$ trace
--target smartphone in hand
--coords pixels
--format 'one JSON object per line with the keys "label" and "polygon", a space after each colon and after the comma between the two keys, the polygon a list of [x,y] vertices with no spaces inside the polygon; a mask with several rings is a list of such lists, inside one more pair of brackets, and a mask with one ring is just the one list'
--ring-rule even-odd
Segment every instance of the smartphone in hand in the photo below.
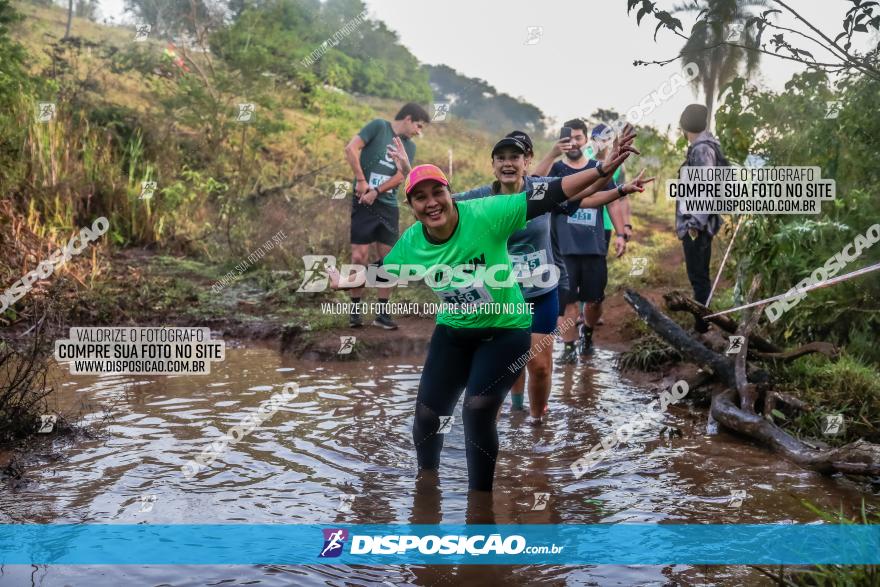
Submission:
{"label": "smartphone in hand", "polygon": [[570,139],[572,134],[572,129],[571,127],[563,126],[560,133],[560,139]]}

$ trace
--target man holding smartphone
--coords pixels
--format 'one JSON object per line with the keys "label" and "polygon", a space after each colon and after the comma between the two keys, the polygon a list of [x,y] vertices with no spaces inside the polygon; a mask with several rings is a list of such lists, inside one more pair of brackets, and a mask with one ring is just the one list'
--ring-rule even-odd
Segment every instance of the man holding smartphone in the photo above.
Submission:
{"label": "man holding smartphone", "polygon": [[[362,128],[345,147],[345,157],[354,173],[354,192],[352,198],[350,239],[352,264],[367,266],[370,245],[376,243],[378,258],[384,257],[397,242],[399,234],[399,211],[395,188],[405,180],[386,151],[396,137],[400,137],[410,161],[415,159],[416,145],[411,139],[419,135],[430,120],[429,114],[418,104],[408,103],[400,109],[392,122],[381,119],[375,119]],[[391,288],[378,288],[379,311],[372,325],[391,330],[396,329],[397,325],[391,318],[387,310]],[[351,300],[354,308],[350,316],[349,326],[354,328],[363,326],[363,318],[359,308],[364,287],[351,289]]]}
{"label": "man holding smartphone", "polygon": [[[575,321],[580,313],[579,302],[584,302],[583,323],[580,328],[580,356],[589,356],[593,353],[592,333],[600,317],[607,284],[607,253],[609,244],[606,240],[602,219],[604,207],[594,208],[580,207],[580,203],[574,202],[553,213],[553,235],[563,256],[569,278],[569,290],[565,299],[561,303],[564,307],[565,324],[572,325],[563,329],[562,336],[565,346],[561,359],[562,363],[572,363],[577,361]],[[587,142],[587,126],[581,119],[573,119],[565,123],[558,142],[536,168],[536,174],[554,177],[562,177],[596,166],[598,162],[585,157],[583,150]],[[609,206],[609,213],[616,232],[615,249],[618,258],[625,252],[627,237],[624,231],[625,222],[622,208]],[[612,189],[617,186],[609,176],[606,189]],[[560,154],[564,155],[562,160],[553,162]]]}

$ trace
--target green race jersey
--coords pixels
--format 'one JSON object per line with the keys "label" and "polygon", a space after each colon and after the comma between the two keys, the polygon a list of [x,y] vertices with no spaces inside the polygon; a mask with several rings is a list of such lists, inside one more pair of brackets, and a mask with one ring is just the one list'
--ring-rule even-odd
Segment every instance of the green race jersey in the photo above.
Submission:
{"label": "green race jersey", "polygon": [[[608,206],[604,206],[603,208],[604,230],[615,230],[608,211]],[[615,184],[619,184],[622,173],[623,167],[621,166],[616,170],[612,176],[612,179]]]}
{"label": "green race jersey", "polygon": [[[603,206],[603,214],[604,230],[614,230],[613,224],[608,213],[608,206]],[[591,145],[588,144],[583,150],[585,156],[589,159],[595,158],[595,154]],[[621,175],[622,167],[620,167],[613,173],[612,179],[615,183],[619,183],[619,179]]]}
{"label": "green race jersey", "polygon": [[[360,164],[366,180],[371,188],[377,188],[396,174],[398,170],[395,163],[387,154],[387,147],[393,144],[394,133],[390,122],[380,119],[374,119],[360,130],[358,134],[366,145],[360,153]],[[396,197],[397,187],[380,195],[377,201],[394,206],[398,205]],[[415,160],[416,145],[410,138],[402,138],[403,145],[411,163]]]}
{"label": "green race jersey", "polygon": [[[507,242],[510,235],[526,226],[526,192],[514,195],[501,195],[453,203],[459,212],[459,222],[452,236],[443,244],[435,244],[427,239],[421,222],[417,222],[407,229],[381,263],[391,275],[400,276],[399,265],[410,264],[426,268],[425,283],[440,297],[441,310],[437,315],[437,323],[454,328],[530,328],[532,318],[528,307],[525,303],[508,255]],[[466,306],[465,312],[451,309],[453,305]],[[482,273],[488,277],[481,282],[478,276]]]}

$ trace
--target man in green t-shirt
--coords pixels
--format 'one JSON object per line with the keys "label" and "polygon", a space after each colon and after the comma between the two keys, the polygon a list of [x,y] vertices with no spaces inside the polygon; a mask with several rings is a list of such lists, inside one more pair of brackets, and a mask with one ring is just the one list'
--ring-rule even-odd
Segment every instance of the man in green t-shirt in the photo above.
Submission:
{"label": "man in green t-shirt", "polygon": [[[367,265],[370,245],[375,243],[378,250],[378,257],[384,257],[396,243],[399,235],[399,212],[397,198],[397,187],[405,179],[387,153],[395,137],[399,137],[411,161],[415,158],[415,143],[410,139],[419,135],[430,120],[429,114],[418,104],[411,103],[404,105],[391,122],[381,119],[374,119],[361,129],[345,147],[345,157],[354,173],[354,188],[352,198],[350,239],[352,263],[358,265]],[[391,330],[398,328],[386,310],[391,289],[381,287],[378,292],[379,311],[372,325]],[[350,327],[361,327],[364,319],[357,308],[364,288],[357,288],[350,292],[354,310],[350,316]]]}
{"label": "man in green t-shirt", "polygon": [[[585,147],[584,152],[586,158],[600,161],[605,159],[609,146],[613,143],[609,127],[603,123],[595,125],[591,133],[591,142]],[[628,241],[632,236],[631,213],[631,204],[627,198],[614,203],[621,211],[624,221],[624,232]],[[611,234],[614,229],[609,213],[609,207],[604,207],[603,212],[603,220],[606,239],[610,247]],[[620,185],[625,183],[625,167],[621,166],[613,175],[612,180],[614,184]]]}
{"label": "man in green t-shirt", "polygon": [[[584,150],[584,155],[589,159],[600,161],[606,157],[608,148],[613,141],[610,137],[610,128],[603,123],[595,125],[591,133],[591,140]],[[619,209],[625,223],[623,233],[627,243],[632,237],[633,228],[631,222],[631,203],[627,197],[612,204]],[[606,243],[610,247],[614,226],[609,213],[610,206],[605,206],[603,210],[603,223]],[[626,183],[625,166],[621,165],[614,173],[612,179],[613,184],[620,185]],[[596,324],[601,326],[604,322],[600,314]]]}

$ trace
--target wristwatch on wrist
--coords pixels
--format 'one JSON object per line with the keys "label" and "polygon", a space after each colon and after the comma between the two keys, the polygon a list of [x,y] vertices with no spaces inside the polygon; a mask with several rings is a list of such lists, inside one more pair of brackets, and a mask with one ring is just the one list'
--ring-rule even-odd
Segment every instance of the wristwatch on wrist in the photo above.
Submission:
{"label": "wristwatch on wrist", "polygon": [[621,198],[626,196],[627,195],[626,192],[624,192],[622,184],[617,186],[617,191],[619,195]]}
{"label": "wristwatch on wrist", "polygon": [[625,242],[628,242],[629,240],[629,236],[624,233],[622,233],[624,234],[618,233],[615,235],[619,238],[623,238]]}

